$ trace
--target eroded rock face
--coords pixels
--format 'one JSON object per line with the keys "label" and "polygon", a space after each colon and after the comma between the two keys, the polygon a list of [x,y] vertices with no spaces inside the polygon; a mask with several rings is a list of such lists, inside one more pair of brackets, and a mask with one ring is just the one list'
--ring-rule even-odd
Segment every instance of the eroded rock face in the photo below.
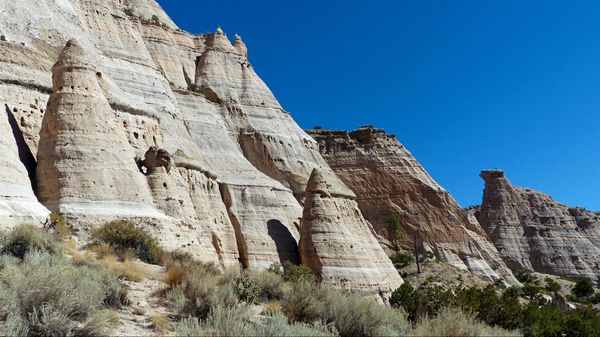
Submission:
{"label": "eroded rock face", "polygon": [[0,112],[0,223],[0,229],[7,229],[19,223],[29,223],[38,224],[44,221],[50,212],[43,206],[38,201],[33,191],[30,178],[21,158],[17,138],[20,137],[21,145],[20,143],[21,152],[28,152],[28,148],[10,110]]}
{"label": "eroded rock face", "polygon": [[117,120],[98,83],[95,67],[90,63],[85,52],[76,40],[69,40],[53,69],[53,93],[50,97],[40,133],[40,141],[38,153],[37,178],[40,200],[47,207],[62,214],[108,215],[119,213],[132,216],[159,218],[163,216],[150,206],[152,202],[151,194],[143,174],[139,172],[135,163],[135,154],[129,144],[124,130]]}
{"label": "eroded rock face", "polygon": [[355,200],[355,195],[333,176],[328,176],[316,168],[312,173],[306,189],[305,205],[300,230],[300,254],[302,264],[307,265],[326,283],[353,291],[385,294],[389,293],[401,285],[403,281],[373,234],[371,225],[363,218]]}
{"label": "eroded rock face", "polygon": [[[386,247],[397,245],[407,249],[412,249],[414,237],[428,246],[443,260],[457,267],[495,280],[501,278],[507,279],[511,283],[517,283],[480,227],[476,220],[469,220],[467,213],[459,206],[449,193],[436,183],[408,150],[396,140],[395,136],[386,134],[383,130],[367,126],[351,132],[314,129],[308,131],[319,144],[321,153],[333,170],[341,179],[357,196],[356,200],[363,215],[373,226],[377,234],[387,239]],[[401,228],[401,236],[399,241],[390,220],[396,218]]]}
{"label": "eroded rock face", "polygon": [[581,208],[567,206],[554,200],[549,195],[526,188],[516,187],[511,184],[502,170],[485,170],[480,175],[485,182],[481,208],[477,215],[479,221],[507,264],[514,270],[524,268],[544,273],[586,278],[594,280],[600,279],[600,215]]}

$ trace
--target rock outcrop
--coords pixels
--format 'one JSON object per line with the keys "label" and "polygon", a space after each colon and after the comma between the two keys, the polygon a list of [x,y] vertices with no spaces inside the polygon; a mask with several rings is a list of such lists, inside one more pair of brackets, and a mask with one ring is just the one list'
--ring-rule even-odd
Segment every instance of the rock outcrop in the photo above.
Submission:
{"label": "rock outcrop", "polygon": [[[436,183],[408,150],[396,140],[395,136],[386,134],[383,130],[367,126],[351,132],[316,129],[307,131],[319,142],[321,153],[333,170],[340,178],[357,196],[356,200],[363,215],[373,226],[378,235],[386,239],[383,243],[385,247],[398,246],[412,250],[414,236],[426,246],[432,248],[438,257],[455,266],[495,280],[501,277],[513,284],[517,283],[509,269],[503,264],[495,248],[488,241],[486,235],[475,219],[469,219],[467,214],[456,202],[449,193]],[[393,228],[394,221],[400,228]]]}
{"label": "rock outcrop", "polygon": [[570,207],[556,201],[548,195],[530,189],[512,186],[502,170],[483,170],[480,175],[485,182],[481,207],[476,216],[505,261],[513,270],[525,268],[543,273],[595,280],[600,280],[600,215],[578,207]]}
{"label": "rock outcrop", "polygon": [[355,200],[355,195],[334,176],[329,177],[316,168],[312,173],[307,185],[305,204],[300,230],[300,255],[302,264],[309,266],[324,282],[353,291],[380,294],[388,294],[401,285],[403,281],[373,234],[371,225],[363,218]]}

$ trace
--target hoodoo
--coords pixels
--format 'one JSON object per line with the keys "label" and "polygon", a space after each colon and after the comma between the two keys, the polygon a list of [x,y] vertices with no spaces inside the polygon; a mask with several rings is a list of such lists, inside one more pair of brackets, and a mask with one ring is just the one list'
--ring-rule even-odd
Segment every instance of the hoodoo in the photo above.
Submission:
{"label": "hoodoo", "polygon": [[516,187],[511,184],[502,170],[483,170],[480,175],[485,182],[482,204],[477,216],[481,224],[507,264],[514,269],[524,268],[544,273],[596,280],[600,280],[600,215],[578,207],[570,207],[556,201],[548,195],[526,188]]}
{"label": "hoodoo", "polygon": [[350,290],[368,293],[389,293],[401,285],[403,281],[373,234],[371,226],[362,216],[355,200],[355,195],[334,177],[328,177],[319,170],[314,169],[307,184],[305,206],[301,226],[300,252],[302,264],[307,265],[326,283]]}
{"label": "hoodoo", "polygon": [[152,197],[144,176],[138,169],[135,160],[135,155],[129,143],[125,132],[104,95],[97,79],[97,70],[88,59],[84,50],[75,40],[69,40],[61,53],[57,62],[52,69],[53,77],[53,90],[42,123],[38,153],[37,178],[40,200],[49,209],[65,215],[82,216],[115,216],[162,217],[152,206]]}

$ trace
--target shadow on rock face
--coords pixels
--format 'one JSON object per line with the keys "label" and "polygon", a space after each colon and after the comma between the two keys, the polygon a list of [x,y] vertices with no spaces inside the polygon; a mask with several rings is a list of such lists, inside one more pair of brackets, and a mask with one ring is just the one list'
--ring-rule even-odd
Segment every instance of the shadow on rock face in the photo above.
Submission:
{"label": "shadow on rock face", "polygon": [[7,115],[8,121],[18,148],[18,155],[20,160],[25,166],[32,185],[33,191],[37,191],[35,182],[36,160],[26,142],[22,132],[15,117],[8,104],[5,104],[5,110]]}
{"label": "shadow on rock face", "polygon": [[268,233],[275,243],[276,247],[279,257],[281,263],[288,261],[295,264],[299,264],[299,258],[298,245],[296,241],[287,227],[283,225],[280,221],[275,219],[272,219],[267,222]]}

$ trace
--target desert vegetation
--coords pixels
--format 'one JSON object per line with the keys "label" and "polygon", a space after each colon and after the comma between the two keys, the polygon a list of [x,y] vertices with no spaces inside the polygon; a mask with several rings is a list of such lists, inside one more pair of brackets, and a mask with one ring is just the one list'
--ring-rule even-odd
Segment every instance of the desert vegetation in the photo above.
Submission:
{"label": "desert vegetation", "polygon": [[[147,315],[148,327],[153,333],[186,336],[398,336],[410,335],[421,336],[441,335],[464,336],[560,336],[597,336],[600,329],[600,320],[590,307],[583,305],[574,310],[562,310],[545,301],[539,294],[558,290],[560,285],[546,278],[544,287],[538,286],[539,280],[523,271],[524,288],[498,286],[445,288],[432,282],[423,282],[417,289],[407,281],[391,295],[388,306],[382,305],[375,295],[371,297],[347,292],[322,284],[309,268],[289,263],[275,264],[261,272],[250,272],[237,267],[223,268],[215,264],[198,262],[185,253],[167,251],[158,246],[158,241],[142,228],[129,221],[112,221],[93,230],[90,243],[78,248],[70,238],[70,230],[62,218],[56,217],[48,228],[21,225],[0,234],[0,333],[7,335],[35,336],[52,334],[57,336],[110,334],[126,308],[137,315]],[[153,297],[165,308],[163,313],[145,313],[145,309],[130,303],[124,283],[141,282],[148,276],[142,266],[151,264],[161,269],[159,290],[146,296]],[[595,299],[586,282],[579,282],[572,292],[583,302]],[[413,262],[408,258],[399,265]]]}

